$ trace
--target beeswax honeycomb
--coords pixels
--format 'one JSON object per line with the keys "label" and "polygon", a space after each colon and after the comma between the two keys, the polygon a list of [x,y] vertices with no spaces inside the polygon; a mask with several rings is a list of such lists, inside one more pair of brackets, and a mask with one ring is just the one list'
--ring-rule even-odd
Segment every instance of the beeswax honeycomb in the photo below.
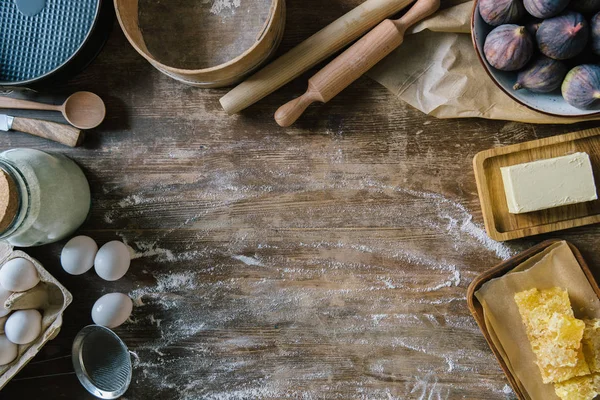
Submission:
{"label": "beeswax honeycomb", "polygon": [[582,343],[584,355],[591,371],[592,372],[600,372],[600,320],[596,319],[592,320],[584,320],[585,326],[584,334]]}
{"label": "beeswax honeycomb", "polygon": [[515,294],[515,300],[522,318],[531,347],[535,355],[544,383],[562,382],[578,376],[587,375],[590,371],[584,357],[581,342],[583,336],[585,325],[583,321],[574,318],[567,291],[557,287],[543,290],[532,289]]}
{"label": "beeswax honeycomb", "polygon": [[595,374],[577,377],[561,383],[557,383],[554,385],[556,394],[562,400],[591,400],[600,394],[600,375]]}

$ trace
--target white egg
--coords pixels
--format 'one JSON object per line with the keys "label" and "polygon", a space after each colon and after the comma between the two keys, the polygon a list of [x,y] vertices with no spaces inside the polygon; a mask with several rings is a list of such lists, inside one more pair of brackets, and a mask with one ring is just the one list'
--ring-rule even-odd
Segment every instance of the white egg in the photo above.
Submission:
{"label": "white egg", "polygon": [[4,304],[8,298],[13,292],[7,290],[1,287],[0,288],[0,318],[5,316],[9,314],[11,311],[5,308],[4,309]]}
{"label": "white egg", "polygon": [[18,354],[18,346],[10,341],[8,339],[6,335],[0,335],[0,365],[5,365],[15,360]]}
{"label": "white egg", "polygon": [[98,247],[95,241],[91,238],[87,236],[77,236],[68,241],[61,252],[61,265],[66,272],[72,275],[80,275],[88,271],[93,267],[95,258],[98,251]]}
{"label": "white egg", "polygon": [[111,241],[102,246],[96,254],[94,265],[97,273],[102,279],[109,281],[115,281],[124,276],[129,268],[131,256],[128,247],[120,241]]}
{"label": "white egg", "polygon": [[103,296],[96,301],[92,309],[92,318],[95,324],[107,327],[112,329],[117,327],[124,323],[130,316],[133,308],[133,302],[127,295],[120,293],[111,293]]}
{"label": "white egg", "polygon": [[40,280],[37,270],[32,262],[24,258],[14,258],[5,263],[0,270],[0,284],[4,289],[15,292],[24,292],[36,286]]}
{"label": "white egg", "polygon": [[28,310],[19,310],[12,313],[6,322],[5,327],[5,333],[7,337],[12,343],[19,344],[27,344],[32,342],[40,335],[42,326],[41,327],[42,317],[40,312],[34,309],[30,309]]}

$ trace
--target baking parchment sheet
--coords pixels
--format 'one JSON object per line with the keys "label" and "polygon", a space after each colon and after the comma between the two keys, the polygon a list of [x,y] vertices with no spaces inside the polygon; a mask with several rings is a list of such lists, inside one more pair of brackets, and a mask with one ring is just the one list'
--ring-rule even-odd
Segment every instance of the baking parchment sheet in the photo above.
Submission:
{"label": "baking parchment sheet", "polygon": [[531,400],[559,400],[552,384],[544,384],[528,340],[514,297],[515,293],[533,288],[544,289],[555,287],[560,287],[568,291],[574,313],[577,318],[600,318],[600,301],[566,242],[558,242],[523,263],[505,275],[485,283],[475,295],[483,307],[486,326],[495,344],[507,365],[517,380],[522,392],[527,394]]}
{"label": "baking parchment sheet", "polygon": [[440,118],[457,118],[474,117],[535,123],[548,123],[564,124],[580,122],[586,119],[553,117],[533,111],[517,103],[496,86],[489,77],[478,59],[472,43],[470,32],[470,23],[473,5],[472,1],[455,0],[451,2],[443,2],[444,9],[413,27],[401,46],[371,70],[368,75],[387,88],[405,102],[427,114]]}

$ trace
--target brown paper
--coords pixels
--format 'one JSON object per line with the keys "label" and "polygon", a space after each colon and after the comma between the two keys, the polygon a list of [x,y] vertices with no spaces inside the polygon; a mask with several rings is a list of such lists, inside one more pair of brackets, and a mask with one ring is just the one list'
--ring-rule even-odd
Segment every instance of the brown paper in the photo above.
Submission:
{"label": "brown paper", "polygon": [[483,285],[475,294],[483,307],[486,326],[495,345],[524,393],[532,400],[558,400],[552,384],[544,384],[521,319],[514,297],[515,293],[533,288],[544,289],[560,287],[568,290],[574,313],[577,318],[600,318],[600,301],[566,242],[560,242],[549,247],[539,254],[526,261],[502,277],[491,280]]}
{"label": "brown paper", "polygon": [[579,119],[554,117],[533,111],[515,101],[498,88],[485,71],[478,59],[472,43],[470,32],[470,23],[473,5],[473,1],[455,0],[460,3],[440,11],[435,15],[413,27],[410,32],[415,34],[407,37],[401,46],[372,70],[369,75],[404,101],[425,113],[440,118],[455,118],[474,117],[535,123],[574,123],[589,119]]}

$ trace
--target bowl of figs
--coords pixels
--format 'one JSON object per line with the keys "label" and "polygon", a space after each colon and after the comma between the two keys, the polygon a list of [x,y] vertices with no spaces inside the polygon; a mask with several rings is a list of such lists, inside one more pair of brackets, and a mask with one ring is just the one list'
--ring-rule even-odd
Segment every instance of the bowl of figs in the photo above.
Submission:
{"label": "bowl of figs", "polygon": [[486,71],[498,87],[519,103],[531,109],[554,116],[580,118],[591,118],[600,117],[600,0],[475,0],[471,27],[474,45],[480,60]]}

